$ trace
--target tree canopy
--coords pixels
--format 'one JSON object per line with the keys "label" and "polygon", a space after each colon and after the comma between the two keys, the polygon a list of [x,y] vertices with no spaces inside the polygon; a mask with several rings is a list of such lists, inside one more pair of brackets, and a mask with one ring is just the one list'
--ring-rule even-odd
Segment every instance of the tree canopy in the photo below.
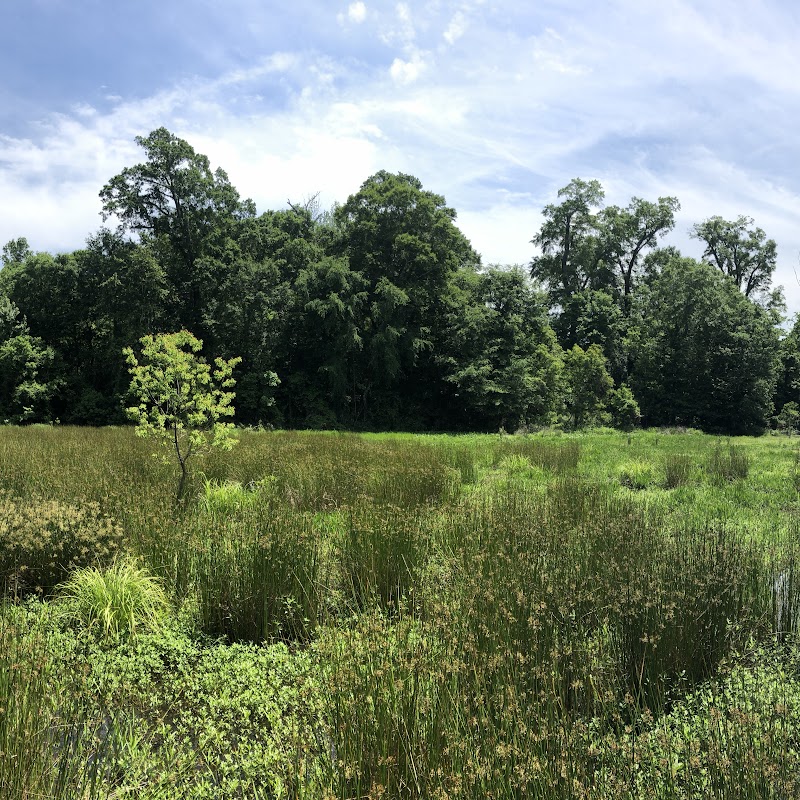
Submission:
{"label": "tree canopy", "polygon": [[785,406],[780,425],[787,426],[800,399],[800,336],[781,332],[779,295],[770,286],[777,262],[777,246],[750,217],[710,217],[690,229],[703,248],[695,261],[662,242],[675,227],[680,201],[668,196],[605,206],[605,191],[598,180],[574,178],[544,207],[529,266],[485,265],[459,228],[455,209],[413,175],[380,171],[364,180],[357,192],[329,209],[320,209],[317,198],[258,213],[252,201],[242,199],[224,171],[172,132],[161,128],[137,139],[143,158],[110,178],[100,191],[104,226],[89,235],[84,248],[59,255],[35,251],[24,237],[3,246],[0,274],[0,419],[15,423],[58,420],[84,425],[125,422],[131,352],[148,336],[174,330],[203,341],[208,359],[237,360],[237,424],[360,429],[491,430],[554,425],[570,428],[599,424],[688,425],[729,433],[762,431]]}

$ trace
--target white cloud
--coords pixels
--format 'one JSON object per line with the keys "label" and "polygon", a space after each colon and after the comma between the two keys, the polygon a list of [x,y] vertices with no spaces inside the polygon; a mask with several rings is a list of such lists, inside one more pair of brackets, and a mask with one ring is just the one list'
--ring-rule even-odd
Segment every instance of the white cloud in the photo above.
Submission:
{"label": "white cloud", "polygon": [[463,36],[467,28],[467,22],[463,13],[459,11],[451,19],[443,35],[448,44],[453,45],[457,40]]}
{"label": "white cloud", "polygon": [[358,2],[353,2],[348,6],[347,15],[350,21],[358,24],[363,22],[366,18],[367,9],[365,4],[359,0]]}
{"label": "white cloud", "polygon": [[390,67],[390,73],[391,77],[396,83],[404,85],[413,83],[418,80],[427,67],[427,65],[422,55],[418,53],[416,53],[407,61],[396,57]]}

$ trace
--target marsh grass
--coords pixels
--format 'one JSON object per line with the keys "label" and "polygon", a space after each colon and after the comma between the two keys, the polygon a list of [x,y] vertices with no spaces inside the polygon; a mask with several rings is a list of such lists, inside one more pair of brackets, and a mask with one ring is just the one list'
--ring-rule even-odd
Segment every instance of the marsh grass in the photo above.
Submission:
{"label": "marsh grass", "polygon": [[425,531],[425,513],[393,506],[365,505],[351,510],[347,516],[343,532],[339,539],[337,559],[341,569],[342,595],[347,605],[351,603],[355,609],[364,609],[376,603],[382,609],[398,608],[415,587],[418,573],[427,556],[428,538]]}
{"label": "marsh grass", "polygon": [[77,797],[87,800],[108,796],[102,784],[115,755],[114,742],[108,719],[82,698],[75,685],[70,685],[70,677],[59,674],[54,642],[48,636],[46,631],[37,627],[35,617],[14,611],[4,604],[0,609],[0,797],[9,800],[31,800],[39,797],[51,800],[72,800]]}
{"label": "marsh grass", "polygon": [[663,466],[664,474],[664,487],[668,489],[672,489],[689,484],[691,479],[694,466],[692,457],[688,454],[684,453],[667,453],[664,458]]}
{"label": "marsh grass", "polygon": [[707,471],[712,481],[718,483],[729,481],[743,480],[748,477],[751,460],[747,453],[741,448],[729,443],[726,448],[722,447],[721,443],[717,442],[708,459],[706,466]]}
{"label": "marsh grass", "polygon": [[657,480],[657,472],[655,464],[641,460],[629,461],[619,469],[619,480],[621,485],[633,490],[644,490],[655,484]]}
{"label": "marsh grass", "polygon": [[276,638],[295,639],[308,638],[318,622],[320,613],[319,578],[319,550],[310,515],[264,509],[256,506],[244,508],[223,518],[198,514],[186,520],[174,543],[175,551],[171,563],[178,564],[179,575],[177,581],[184,589],[185,596],[197,595],[202,630],[211,635],[227,637],[231,641],[262,641]]}
{"label": "marsh grass", "polygon": [[[73,663],[90,670],[117,711],[132,703],[141,745],[127,748],[124,778],[148,797],[180,797],[155,774],[174,775],[205,797],[408,798],[654,798],[796,796],[800,761],[795,734],[800,710],[796,636],[800,599],[796,582],[797,496],[788,478],[796,455],[783,439],[743,440],[724,444],[696,433],[638,432],[627,437],[611,430],[562,436],[444,437],[244,432],[236,452],[199,461],[191,501],[178,511],[171,504],[172,475],[162,474],[127,431],[0,430],[1,484],[15,495],[77,507],[95,502],[97,514],[120,520],[123,548],[159,577],[175,608],[194,608],[200,635],[170,632],[121,636],[91,645],[91,658],[76,648]],[[56,711],[80,700],[81,687],[58,684]],[[36,664],[36,642],[25,638],[26,663]],[[68,758],[68,769],[81,770],[90,761]],[[74,719],[89,719],[82,700]],[[105,771],[106,790],[118,789]]]}
{"label": "marsh grass", "polygon": [[8,594],[18,598],[32,594],[47,595],[52,593],[56,585],[76,569],[95,563],[109,562],[122,547],[123,531],[117,522],[101,512],[98,504],[90,501],[78,505],[32,497],[23,499],[4,491],[0,496],[0,584],[4,585]]}

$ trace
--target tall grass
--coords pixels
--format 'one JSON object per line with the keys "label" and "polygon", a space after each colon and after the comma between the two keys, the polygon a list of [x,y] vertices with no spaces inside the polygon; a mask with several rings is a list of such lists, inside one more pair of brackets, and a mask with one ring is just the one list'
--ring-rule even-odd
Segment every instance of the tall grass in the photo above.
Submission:
{"label": "tall grass", "polygon": [[114,761],[113,738],[108,719],[77,693],[70,676],[59,675],[54,653],[55,643],[49,639],[46,631],[36,627],[35,620],[24,613],[14,613],[5,605],[0,605],[0,796],[6,800],[32,800],[37,797],[52,800],[94,799],[107,796],[104,786],[107,764]]}

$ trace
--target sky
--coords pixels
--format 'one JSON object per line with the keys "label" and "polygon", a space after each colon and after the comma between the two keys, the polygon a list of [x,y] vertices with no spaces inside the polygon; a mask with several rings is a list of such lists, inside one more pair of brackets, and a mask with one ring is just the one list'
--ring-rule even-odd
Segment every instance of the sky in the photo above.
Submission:
{"label": "sky", "polygon": [[600,180],[609,204],[627,205],[632,197],[676,196],[681,203],[675,231],[663,241],[699,258],[703,247],[688,235],[692,225],[712,216],[749,216],[779,245],[775,283],[784,285],[790,313],[800,311],[800,5],[793,0],[409,0],[290,0],[3,0],[0,9],[0,243],[25,235],[34,250],[62,252],[78,248],[101,226],[99,191],[112,176],[143,159],[134,139],[164,125],[225,170],[243,197],[253,198],[260,212],[318,196],[323,208],[344,200],[379,169],[413,174],[457,211],[457,223],[487,264],[527,264],[535,253],[530,241],[542,223],[541,211],[573,177]]}

